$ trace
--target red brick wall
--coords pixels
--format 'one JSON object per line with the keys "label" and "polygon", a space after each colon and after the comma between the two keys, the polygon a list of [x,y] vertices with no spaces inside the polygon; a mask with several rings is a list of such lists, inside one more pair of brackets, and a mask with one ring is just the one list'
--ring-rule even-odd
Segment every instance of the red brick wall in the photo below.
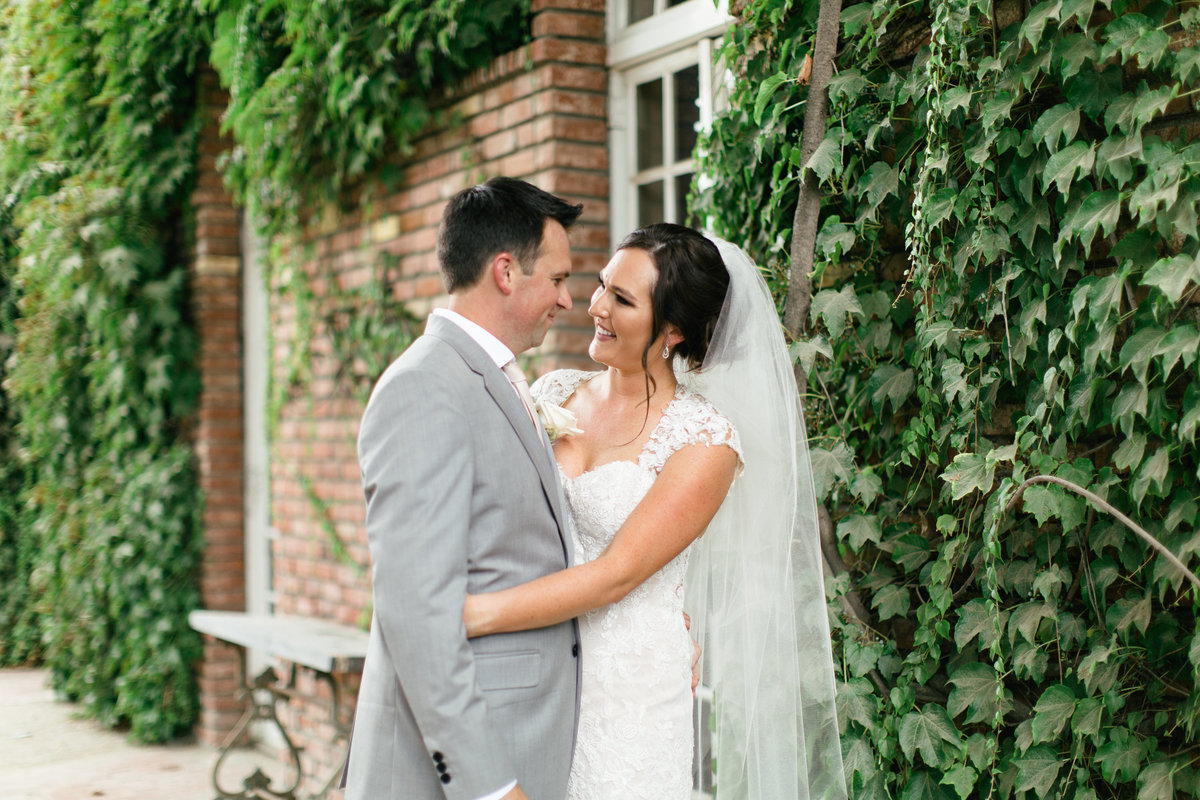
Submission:
{"label": "red brick wall", "polygon": [[[465,80],[451,100],[457,126],[431,131],[415,143],[415,152],[401,163],[402,189],[340,219],[328,214],[304,233],[302,244],[287,251],[311,276],[318,295],[331,275],[347,289],[370,281],[384,253],[395,259],[393,295],[421,317],[445,299],[435,255],[436,233],[444,203],[461,188],[500,173],[523,178],[585,206],[584,215],[571,234],[576,277],[570,280],[576,306],[561,315],[529,369],[537,374],[565,362],[578,362],[592,333],[585,305],[608,248],[607,72],[604,63],[604,0],[541,0],[534,3],[533,42]],[[335,385],[329,345],[318,336],[313,349],[311,389],[284,408],[271,449],[272,525],[279,533],[273,544],[273,573],[277,613],[327,618],[351,625],[365,623],[370,601],[369,556],[363,524],[363,500],[354,444],[363,403]],[[329,746],[328,709],[318,702],[294,704],[283,712],[285,724],[305,749],[306,771],[322,779],[344,759],[344,745]],[[294,333],[295,308],[276,291],[272,295],[276,378],[280,377]],[[333,526],[353,565],[336,558],[325,524]],[[328,687],[301,671],[305,694],[328,695]],[[305,494],[305,482],[320,499],[317,504]],[[307,789],[318,788],[311,777]]]}
{"label": "red brick wall", "polygon": [[[209,609],[240,610],[245,608],[243,544],[243,461],[241,328],[240,324],[241,262],[239,244],[239,216],[217,170],[217,157],[231,144],[219,134],[219,118],[227,102],[214,73],[205,70],[200,78],[204,125],[199,144],[197,185],[192,195],[194,243],[191,259],[192,312],[196,321],[200,346],[199,364],[202,386],[195,441],[201,487],[205,496],[203,519],[205,546],[200,577],[202,601]],[[202,709],[196,732],[203,741],[216,744],[238,718],[236,653],[232,648],[206,636],[203,662],[197,667]]]}

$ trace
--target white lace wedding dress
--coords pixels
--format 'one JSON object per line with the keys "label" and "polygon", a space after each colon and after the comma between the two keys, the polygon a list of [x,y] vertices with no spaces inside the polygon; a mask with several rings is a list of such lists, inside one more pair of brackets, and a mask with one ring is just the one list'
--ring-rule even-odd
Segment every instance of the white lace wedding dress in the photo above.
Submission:
{"label": "white lace wedding dress", "polygon": [[[620,602],[584,614],[579,621],[582,656],[582,687],[579,730],[568,788],[568,800],[690,800],[692,787],[693,729],[690,679],[693,648],[683,620],[683,586],[690,546]],[[701,396],[680,385],[636,461],[620,461],[604,463],[571,479],[560,470],[578,564],[593,560],[604,550],[632,511],[644,497],[672,453],[689,444],[728,445],[741,452],[733,425]],[[582,382],[600,373],[560,369],[535,382],[532,393],[537,400],[563,405]]]}

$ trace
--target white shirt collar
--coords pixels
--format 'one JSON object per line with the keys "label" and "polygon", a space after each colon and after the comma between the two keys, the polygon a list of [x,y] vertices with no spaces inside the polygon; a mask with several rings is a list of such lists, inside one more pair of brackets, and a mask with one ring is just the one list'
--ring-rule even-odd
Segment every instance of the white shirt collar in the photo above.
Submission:
{"label": "white shirt collar", "polygon": [[511,350],[494,335],[481,326],[456,312],[445,308],[437,308],[432,310],[430,315],[444,318],[460,327],[468,336],[480,346],[495,363],[501,369],[515,357]]}

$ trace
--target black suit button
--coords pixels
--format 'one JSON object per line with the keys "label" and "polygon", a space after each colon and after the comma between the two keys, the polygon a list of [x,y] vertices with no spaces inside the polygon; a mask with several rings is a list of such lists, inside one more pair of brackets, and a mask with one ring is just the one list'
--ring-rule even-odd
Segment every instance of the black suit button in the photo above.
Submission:
{"label": "black suit button", "polygon": [[451,781],[451,776],[447,773],[445,773],[440,776],[441,783],[445,784],[449,784]]}
{"label": "black suit button", "polygon": [[436,768],[439,773],[444,773],[448,770],[444,763],[437,763]]}
{"label": "black suit button", "polygon": [[577,643],[572,646],[572,653],[573,657],[578,657],[579,653],[579,646]]}
{"label": "black suit button", "polygon": [[432,755],[434,762],[439,764],[443,762],[444,758],[443,754],[439,751],[435,751]]}

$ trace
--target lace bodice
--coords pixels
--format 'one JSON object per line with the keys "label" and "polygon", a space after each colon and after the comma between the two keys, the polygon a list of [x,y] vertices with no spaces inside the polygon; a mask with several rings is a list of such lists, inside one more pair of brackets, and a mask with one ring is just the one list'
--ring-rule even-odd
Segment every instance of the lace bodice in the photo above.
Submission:
{"label": "lace bodice", "polygon": [[[688,800],[691,795],[692,732],[690,677],[692,646],[683,621],[683,584],[690,546],[618,603],[589,612],[580,619],[583,682],[579,733],[568,792],[568,800],[610,800],[630,798],[653,800]],[[670,456],[682,447],[695,444],[728,445],[741,455],[737,434],[730,422],[700,395],[679,386],[636,461],[624,460],[603,463],[571,479],[561,473],[577,562],[593,561],[608,545],[635,507],[642,501]],[[545,376],[531,387],[535,399],[563,405],[580,384],[599,373],[563,369]]]}

